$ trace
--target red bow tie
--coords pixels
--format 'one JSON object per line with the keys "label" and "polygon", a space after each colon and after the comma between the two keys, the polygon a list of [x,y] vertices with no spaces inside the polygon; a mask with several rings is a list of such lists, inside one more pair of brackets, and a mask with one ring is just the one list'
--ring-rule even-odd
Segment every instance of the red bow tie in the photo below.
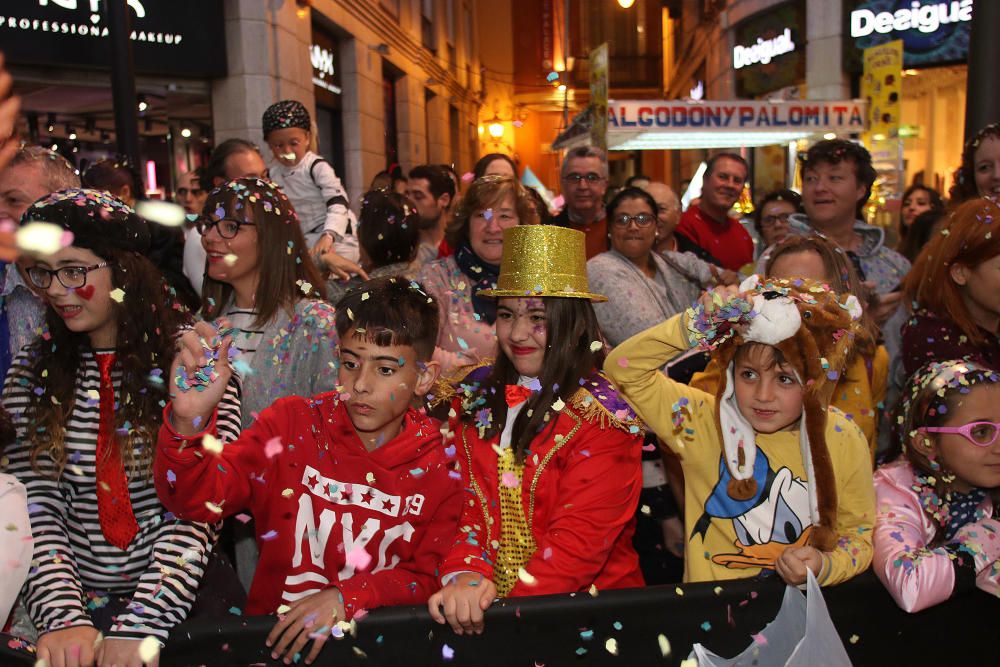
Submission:
{"label": "red bow tie", "polygon": [[521,385],[506,385],[505,390],[505,396],[506,402],[509,407],[513,407],[518,405],[526,400],[532,394],[532,390],[528,387]]}

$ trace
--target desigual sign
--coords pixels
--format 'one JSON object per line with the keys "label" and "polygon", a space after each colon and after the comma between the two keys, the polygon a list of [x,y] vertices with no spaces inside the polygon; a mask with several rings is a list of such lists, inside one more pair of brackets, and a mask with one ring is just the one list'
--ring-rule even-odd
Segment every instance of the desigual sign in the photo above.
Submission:
{"label": "desigual sign", "polygon": [[796,47],[790,28],[785,28],[783,32],[773,39],[763,39],[758,37],[754,45],[746,47],[738,45],[733,48],[733,67],[737,70],[747,66],[759,63],[764,64],[770,63],[773,58],[794,51]]}
{"label": "desigual sign", "polygon": [[851,37],[864,37],[875,32],[888,35],[894,32],[917,30],[922,33],[933,33],[943,26],[948,24],[971,21],[973,0],[952,0],[954,1],[923,4],[917,1],[910,1],[910,8],[904,7],[891,11],[876,12],[865,7],[851,12]]}
{"label": "desigual sign", "polygon": [[[104,0],[3,0],[0,10],[0,41],[6,58],[13,63],[65,67],[69,65],[104,69],[110,67],[109,31]],[[126,0],[130,15],[134,63],[137,72],[144,73],[212,77],[224,76],[227,72],[222,8],[220,0]]]}
{"label": "desigual sign", "polygon": [[946,2],[930,0],[869,0],[851,3],[845,2],[845,32],[854,47],[845,49],[846,62],[844,67],[849,71],[860,71],[860,51],[898,39],[903,40],[904,54],[904,67],[930,66],[962,62],[967,59],[971,23],[974,7],[973,0],[951,0]]}

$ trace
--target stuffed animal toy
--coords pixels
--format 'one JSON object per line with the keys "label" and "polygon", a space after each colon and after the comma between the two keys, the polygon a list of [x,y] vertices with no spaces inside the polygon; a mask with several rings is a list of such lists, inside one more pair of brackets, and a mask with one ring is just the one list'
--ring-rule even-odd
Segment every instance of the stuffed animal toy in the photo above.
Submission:
{"label": "stuffed animal toy", "polygon": [[861,323],[862,307],[854,295],[841,298],[824,284],[802,279],[764,279],[752,276],[740,285],[740,296],[726,301],[717,295],[713,307],[698,306],[688,311],[689,337],[692,343],[710,350],[725,371],[716,396],[716,422],[724,448],[725,463],[730,476],[726,492],[735,500],[748,500],[759,490],[753,473],[756,454],[755,432],[736,405],[734,379],[734,358],[741,345],[756,344],[772,346],[778,351],[776,357],[792,368],[803,390],[803,412],[799,427],[802,456],[809,480],[810,509],[813,526],[809,544],[822,551],[831,551],[836,544],[837,493],[832,465],[825,439],[827,412],[836,382],[844,372],[852,347],[858,337],[864,335]]}

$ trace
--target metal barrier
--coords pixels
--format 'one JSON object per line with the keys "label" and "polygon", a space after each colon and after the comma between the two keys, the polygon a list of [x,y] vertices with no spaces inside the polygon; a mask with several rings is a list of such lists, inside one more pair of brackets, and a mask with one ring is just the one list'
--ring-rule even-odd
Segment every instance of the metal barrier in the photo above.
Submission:
{"label": "metal barrier", "polygon": [[[467,665],[475,667],[518,665],[679,665],[697,641],[721,655],[736,655],[777,613],[784,587],[777,579],[762,581],[738,581],[601,592],[595,597],[586,593],[503,600],[487,611],[486,631],[480,636],[458,636],[431,621],[424,607],[397,607],[374,610],[357,625],[357,636],[328,642],[315,665]],[[997,639],[1000,599],[975,590],[918,614],[901,612],[871,572],[842,585],[823,590],[831,614],[854,665],[1000,664]],[[233,618],[214,626],[186,624],[176,628],[161,656],[160,667],[199,665],[275,665],[263,643],[275,620],[271,617]],[[0,645],[0,665],[33,665],[33,655],[9,649],[6,637]]]}

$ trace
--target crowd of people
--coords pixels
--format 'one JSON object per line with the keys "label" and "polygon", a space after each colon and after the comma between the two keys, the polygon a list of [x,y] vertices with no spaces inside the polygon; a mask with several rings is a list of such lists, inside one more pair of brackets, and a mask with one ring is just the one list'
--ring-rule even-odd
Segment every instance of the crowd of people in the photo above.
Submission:
{"label": "crowd of people", "polygon": [[[819,141],[800,157],[802,193],[784,190],[761,195],[750,221],[731,216],[750,173],[741,155],[722,151],[708,158],[701,199],[684,210],[669,185],[638,178],[610,194],[607,158],[596,148],[570,149],[559,170],[565,206],[558,212],[517,180],[517,163],[508,155],[487,154],[464,179],[444,164],[381,172],[354,210],[331,164],[316,154],[312,122],[303,104],[286,100],[268,107],[262,120],[269,156],[245,139],[223,141],[203,167],[178,179],[174,199],[187,215],[181,228],[142,214],[142,179],[125,161],[99,161],[79,175],[62,156],[37,146],[0,144],[0,217],[4,217],[0,367],[6,378],[0,414],[0,507],[8,530],[0,547],[0,614],[49,666],[157,664],[158,651],[181,622],[231,614],[277,615],[266,643],[275,659],[314,661],[328,639],[379,606],[426,604],[432,617],[460,634],[484,632],[486,611],[497,598],[756,577],[835,585],[872,568],[902,609],[916,612],[972,587],[1000,595],[1000,255],[1000,124],[984,128],[968,146],[950,199],[917,183],[904,194],[897,249],[860,215],[877,177],[867,150],[844,138]],[[29,249],[44,224],[58,228],[62,240],[50,252]],[[10,134],[16,103],[0,103],[0,137]]]}

